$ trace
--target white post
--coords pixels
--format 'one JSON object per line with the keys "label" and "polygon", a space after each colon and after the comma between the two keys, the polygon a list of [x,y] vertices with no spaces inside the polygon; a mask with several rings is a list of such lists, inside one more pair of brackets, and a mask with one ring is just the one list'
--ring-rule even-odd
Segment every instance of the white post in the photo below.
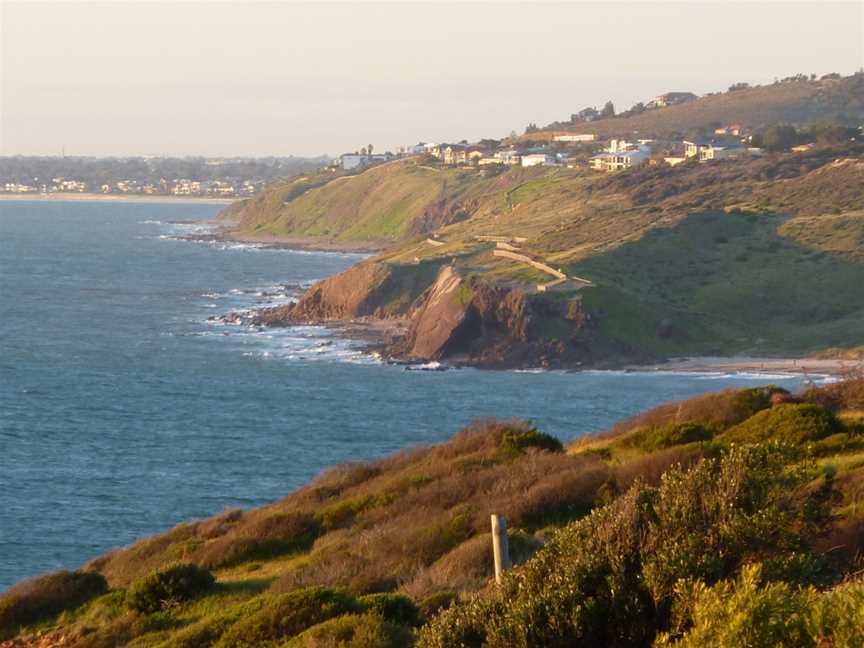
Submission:
{"label": "white post", "polygon": [[503,572],[510,567],[509,551],[507,531],[507,517],[492,513],[491,518],[495,579],[498,584],[502,583]]}

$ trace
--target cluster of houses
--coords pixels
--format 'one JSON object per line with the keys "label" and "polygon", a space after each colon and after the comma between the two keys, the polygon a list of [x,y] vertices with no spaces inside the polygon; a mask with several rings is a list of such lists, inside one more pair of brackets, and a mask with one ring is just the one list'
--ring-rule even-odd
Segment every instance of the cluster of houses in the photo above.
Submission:
{"label": "cluster of houses", "polygon": [[[746,145],[744,137],[749,133],[745,127],[735,124],[716,129],[713,137],[679,141],[661,141],[650,139],[627,140],[622,138],[614,138],[598,152],[596,147],[597,137],[593,134],[556,134],[547,145],[520,147],[502,144],[495,148],[481,144],[449,144],[421,143],[401,149],[397,154],[388,153],[373,155],[364,152],[343,154],[337,164],[347,170],[354,169],[407,156],[430,156],[445,166],[464,166],[481,167],[493,165],[530,167],[537,166],[577,166],[572,156],[577,153],[576,158],[584,160],[585,154],[589,155],[587,165],[596,171],[615,172],[649,163],[653,164],[664,163],[674,166],[694,158],[703,162],[746,156],[761,155],[763,150]],[[654,101],[679,102],[690,100],[689,93],[668,93]]]}

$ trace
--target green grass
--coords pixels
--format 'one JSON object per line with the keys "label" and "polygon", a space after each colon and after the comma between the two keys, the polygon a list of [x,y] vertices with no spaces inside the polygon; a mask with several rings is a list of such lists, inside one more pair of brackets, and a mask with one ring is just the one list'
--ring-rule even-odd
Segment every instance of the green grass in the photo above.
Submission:
{"label": "green grass", "polygon": [[[864,277],[864,266],[842,257],[818,252],[782,235],[778,230],[787,221],[786,217],[711,213],[694,215],[674,227],[653,229],[639,240],[569,266],[569,273],[590,276],[600,287],[584,291],[586,303],[593,311],[602,312],[604,333],[643,348],[670,353],[805,353],[826,347],[839,346],[856,338],[864,326],[864,306],[858,296]],[[668,339],[659,339],[655,330],[664,319],[674,328]]]}

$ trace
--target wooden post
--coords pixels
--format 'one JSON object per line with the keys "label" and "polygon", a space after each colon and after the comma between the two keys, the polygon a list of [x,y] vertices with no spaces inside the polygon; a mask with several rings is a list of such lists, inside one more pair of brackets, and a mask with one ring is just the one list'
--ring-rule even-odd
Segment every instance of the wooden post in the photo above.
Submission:
{"label": "wooden post", "polygon": [[510,568],[509,549],[507,531],[507,517],[492,513],[491,518],[495,579],[498,584],[502,583],[503,572]]}

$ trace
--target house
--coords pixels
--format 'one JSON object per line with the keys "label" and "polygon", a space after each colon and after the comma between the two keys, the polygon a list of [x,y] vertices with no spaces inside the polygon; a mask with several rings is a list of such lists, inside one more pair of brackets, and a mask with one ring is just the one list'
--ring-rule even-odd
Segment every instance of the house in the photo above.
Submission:
{"label": "house", "polygon": [[648,161],[651,154],[651,148],[646,144],[635,144],[626,140],[612,139],[609,146],[602,152],[590,158],[589,165],[592,169],[609,172],[622,170],[638,166]]}
{"label": "house", "polygon": [[689,92],[669,92],[658,96],[648,103],[648,107],[659,108],[686,103],[698,99],[696,94]]}
{"label": "house", "polygon": [[596,140],[596,134],[569,134],[567,135],[557,135],[553,138],[555,142],[572,143],[578,143],[591,142]]}
{"label": "house", "polygon": [[682,156],[668,156],[663,158],[664,162],[670,166],[673,167],[686,161],[689,158]]}
{"label": "house", "polygon": [[533,154],[528,154],[521,157],[521,167],[528,167],[539,166],[543,165],[548,166],[555,165],[557,162],[556,158],[552,155],[545,153],[531,153]]}
{"label": "house", "polygon": [[520,164],[521,156],[518,151],[511,149],[496,151],[493,156],[500,164],[511,165],[516,165]]}
{"label": "house", "polygon": [[733,136],[737,137],[745,135],[748,129],[743,126],[739,124],[732,124],[715,129],[714,134],[722,136],[724,135]]}
{"label": "house", "polygon": [[696,157],[701,161],[707,161],[725,159],[739,156],[748,152],[748,150],[738,142],[734,141],[711,140],[701,139],[683,141],[686,158]]}
{"label": "house", "polygon": [[441,150],[440,160],[446,165],[453,165],[464,164],[467,159],[467,145],[457,144],[453,144],[447,145]]}
{"label": "house", "polygon": [[419,142],[418,144],[408,147],[406,152],[411,155],[423,155],[429,153],[433,149],[437,148],[437,145],[433,143],[429,143]]}
{"label": "house", "polygon": [[351,153],[340,155],[340,166],[345,170],[350,170],[355,168],[367,166],[373,164],[387,161],[392,158],[392,154],[378,154],[370,155],[366,154]]}

